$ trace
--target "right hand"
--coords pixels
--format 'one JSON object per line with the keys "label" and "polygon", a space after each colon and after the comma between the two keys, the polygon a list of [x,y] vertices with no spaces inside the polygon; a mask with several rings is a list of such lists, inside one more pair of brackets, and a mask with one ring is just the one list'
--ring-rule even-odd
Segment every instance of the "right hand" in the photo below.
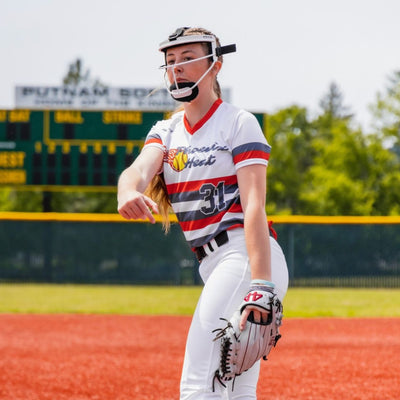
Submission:
{"label": "right hand", "polygon": [[245,329],[247,320],[252,312],[253,322],[260,324],[268,324],[268,316],[272,309],[272,299],[275,297],[273,288],[269,286],[260,284],[251,285],[248,293],[240,306],[241,316],[239,327],[241,331]]}
{"label": "right hand", "polygon": [[245,307],[242,312],[240,321],[239,326],[240,331],[243,331],[245,329],[247,321],[251,313],[253,313],[253,318],[254,322],[259,324],[263,323],[266,324],[268,317],[269,312],[266,310],[260,307],[254,306],[252,306],[248,305],[250,306]]}
{"label": "right hand", "polygon": [[129,191],[129,193],[123,194],[118,197],[118,211],[121,216],[126,219],[147,219],[153,224],[156,222],[152,212],[157,213],[159,212],[157,204],[150,198],[141,193],[137,191]]}

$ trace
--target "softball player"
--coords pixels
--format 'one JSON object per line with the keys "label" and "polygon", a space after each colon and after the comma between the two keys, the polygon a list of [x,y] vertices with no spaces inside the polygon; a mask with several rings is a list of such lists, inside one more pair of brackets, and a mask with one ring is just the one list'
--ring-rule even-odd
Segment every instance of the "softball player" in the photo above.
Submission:
{"label": "softball player", "polygon": [[[179,28],[159,48],[164,54],[165,64],[163,68],[171,97],[183,103],[183,109],[175,113],[170,119],[158,122],[149,133],[142,151],[130,167],[121,174],[118,185],[118,211],[126,219],[148,219],[154,224],[153,212],[167,216],[169,205],[173,208],[187,241],[199,260],[199,272],[205,285],[196,308],[188,335],[181,381],[180,399],[255,399],[259,370],[259,363],[236,379],[234,389],[214,383],[214,373],[218,367],[220,346],[213,341],[213,330],[222,326],[221,318],[229,319],[242,301],[252,283],[274,287],[281,302],[287,291],[288,275],[285,257],[275,238],[271,237],[265,212],[266,176],[270,148],[256,119],[252,114],[222,101],[217,76],[222,66],[222,55],[236,51],[235,45],[222,46],[214,34],[201,28]],[[251,311],[256,321],[266,320],[268,314],[260,309],[247,307],[242,315],[241,324],[242,330]]]}

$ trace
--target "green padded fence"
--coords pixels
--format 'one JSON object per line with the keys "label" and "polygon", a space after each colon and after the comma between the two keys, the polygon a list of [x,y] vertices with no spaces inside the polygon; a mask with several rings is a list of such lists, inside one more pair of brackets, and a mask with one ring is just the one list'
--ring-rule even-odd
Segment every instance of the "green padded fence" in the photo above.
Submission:
{"label": "green padded fence", "polygon": [[[127,222],[117,215],[99,214],[15,213],[0,213],[0,282],[38,282],[71,283],[195,285],[202,284],[197,271],[198,263],[185,241],[178,225],[173,223],[170,234],[165,235],[159,223],[154,225],[142,222]],[[285,217],[271,217],[287,259],[291,286],[400,287],[400,217],[311,217],[299,216]]]}

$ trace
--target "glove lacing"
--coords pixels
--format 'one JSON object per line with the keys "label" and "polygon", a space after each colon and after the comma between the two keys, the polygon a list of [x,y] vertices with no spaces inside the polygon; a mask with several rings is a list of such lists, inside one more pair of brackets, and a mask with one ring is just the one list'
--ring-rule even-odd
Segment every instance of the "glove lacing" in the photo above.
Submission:
{"label": "glove lacing", "polygon": [[[224,318],[220,318],[220,320],[227,322],[227,326],[224,328],[218,328],[213,330],[212,333],[218,332],[213,340],[214,341],[219,340],[217,339],[222,339],[220,354],[221,355],[220,360],[220,368],[215,371],[212,387],[214,393],[215,391],[215,379],[217,379],[222,386],[226,388],[226,385],[222,377],[227,373],[231,373],[229,366],[229,359],[230,361],[229,355],[232,349],[232,342],[230,338],[224,337],[224,335],[227,329],[233,328],[233,327],[229,320]],[[236,335],[236,332],[234,335],[237,340],[240,335]],[[221,369],[222,374],[223,375],[219,374]],[[233,378],[225,379],[226,380],[230,380]],[[233,384],[234,386],[234,381],[236,377],[233,380]],[[232,388],[233,391],[233,385]]]}

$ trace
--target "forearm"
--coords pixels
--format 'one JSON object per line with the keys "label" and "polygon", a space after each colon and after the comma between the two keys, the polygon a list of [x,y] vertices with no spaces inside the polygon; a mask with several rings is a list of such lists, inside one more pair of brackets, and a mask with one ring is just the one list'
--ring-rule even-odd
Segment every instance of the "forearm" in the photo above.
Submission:
{"label": "forearm", "polygon": [[125,169],[121,174],[118,181],[118,193],[119,195],[127,191],[135,190],[141,192],[142,192],[146,189],[147,185],[139,168],[132,164],[129,168]]}
{"label": "forearm", "polygon": [[152,178],[161,168],[162,156],[163,153],[157,148],[144,148],[143,150],[132,164],[121,173],[118,183],[118,193],[121,194],[131,191],[136,191],[143,193]]}
{"label": "forearm", "polygon": [[143,194],[149,183],[156,173],[160,168],[162,160],[162,152],[158,149],[150,148],[143,151],[131,166],[124,170],[120,176],[118,183],[118,211],[125,219],[149,219],[153,224],[155,220],[149,209],[158,214],[158,205],[151,199]]}
{"label": "forearm", "polygon": [[251,269],[251,278],[254,279],[271,280],[271,253],[267,220],[263,205],[251,205],[249,204],[246,211],[245,222],[244,226],[245,232],[245,237]]}

